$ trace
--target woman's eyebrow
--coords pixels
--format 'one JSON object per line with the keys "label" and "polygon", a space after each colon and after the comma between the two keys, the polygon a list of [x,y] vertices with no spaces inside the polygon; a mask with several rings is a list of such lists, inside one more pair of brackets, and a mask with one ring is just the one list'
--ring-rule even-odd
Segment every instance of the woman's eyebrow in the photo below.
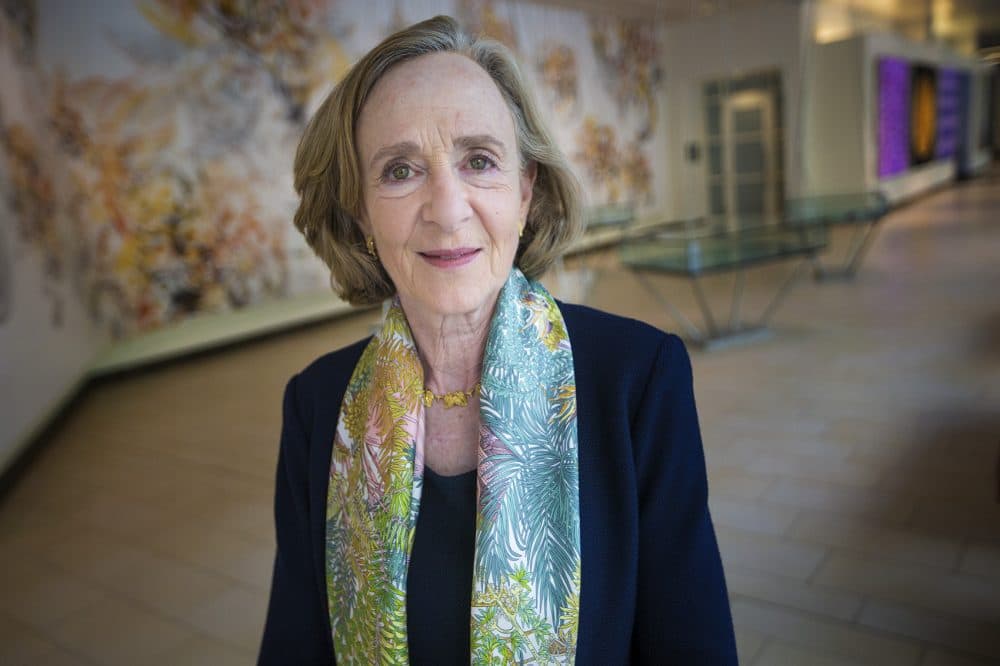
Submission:
{"label": "woman's eyebrow", "polygon": [[[499,139],[490,134],[476,134],[456,137],[453,143],[457,148],[466,149],[480,147],[488,147],[495,151],[501,158],[505,158],[507,153],[505,144]],[[376,151],[369,163],[369,168],[374,168],[377,163],[387,157],[417,154],[420,150],[418,144],[412,141],[404,141],[385,146]]]}
{"label": "woman's eyebrow", "polygon": [[506,158],[506,146],[502,141],[490,134],[478,134],[457,137],[454,142],[457,147],[465,149],[479,147],[488,147],[494,150],[502,158]]}
{"label": "woman's eyebrow", "polygon": [[387,157],[403,155],[412,155],[419,152],[419,147],[415,142],[409,141],[404,141],[383,147],[376,151],[369,163],[369,168],[373,168],[379,161]]}

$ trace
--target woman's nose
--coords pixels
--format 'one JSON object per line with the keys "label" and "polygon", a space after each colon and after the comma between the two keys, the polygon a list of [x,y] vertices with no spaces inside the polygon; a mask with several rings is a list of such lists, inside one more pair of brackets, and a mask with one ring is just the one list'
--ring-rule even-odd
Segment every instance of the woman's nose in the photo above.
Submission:
{"label": "woman's nose", "polygon": [[444,166],[431,171],[429,182],[428,195],[424,205],[424,220],[434,223],[449,231],[466,222],[472,216],[472,209],[469,203],[467,193],[459,174],[451,166]]}

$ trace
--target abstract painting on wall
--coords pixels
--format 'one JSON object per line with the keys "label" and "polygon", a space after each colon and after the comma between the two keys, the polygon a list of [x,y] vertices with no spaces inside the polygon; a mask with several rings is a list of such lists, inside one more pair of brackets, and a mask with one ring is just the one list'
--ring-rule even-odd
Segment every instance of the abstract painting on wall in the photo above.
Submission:
{"label": "abstract painting on wall", "polygon": [[938,116],[938,82],[937,71],[934,67],[926,65],[913,65],[910,70],[910,166],[916,166],[934,160],[937,140]]}
{"label": "abstract painting on wall", "polygon": [[962,159],[965,151],[969,104],[970,73],[962,69],[909,62],[905,59],[885,56],[878,60],[878,178],[891,177],[935,160]]}
{"label": "abstract painting on wall", "polygon": [[891,57],[882,57],[878,62],[878,175],[881,179],[904,172],[909,167],[909,149],[908,145],[909,125],[909,115],[908,111],[910,86],[909,65],[905,60]]}

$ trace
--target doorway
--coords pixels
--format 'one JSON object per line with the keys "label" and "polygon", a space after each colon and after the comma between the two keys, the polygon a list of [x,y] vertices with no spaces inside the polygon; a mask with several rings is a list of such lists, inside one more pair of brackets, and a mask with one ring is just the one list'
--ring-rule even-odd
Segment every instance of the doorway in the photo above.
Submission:
{"label": "doorway", "polygon": [[730,230],[776,223],[781,214],[783,206],[782,130],[780,73],[776,70],[732,79],[709,82],[705,87],[707,123],[709,208],[710,214],[724,222],[725,227]]}

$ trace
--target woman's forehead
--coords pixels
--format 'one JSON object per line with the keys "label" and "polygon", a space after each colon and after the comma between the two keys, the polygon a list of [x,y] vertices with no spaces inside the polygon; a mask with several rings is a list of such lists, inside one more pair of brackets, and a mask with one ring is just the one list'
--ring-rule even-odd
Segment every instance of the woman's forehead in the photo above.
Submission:
{"label": "woman's forehead", "polygon": [[436,139],[449,144],[457,137],[490,134],[505,142],[514,140],[514,123],[509,110],[495,83],[479,65],[465,56],[452,53],[439,53],[418,57],[395,66],[380,79],[367,99],[359,117],[358,138],[362,152],[378,150],[380,145],[402,141],[425,143]]}

